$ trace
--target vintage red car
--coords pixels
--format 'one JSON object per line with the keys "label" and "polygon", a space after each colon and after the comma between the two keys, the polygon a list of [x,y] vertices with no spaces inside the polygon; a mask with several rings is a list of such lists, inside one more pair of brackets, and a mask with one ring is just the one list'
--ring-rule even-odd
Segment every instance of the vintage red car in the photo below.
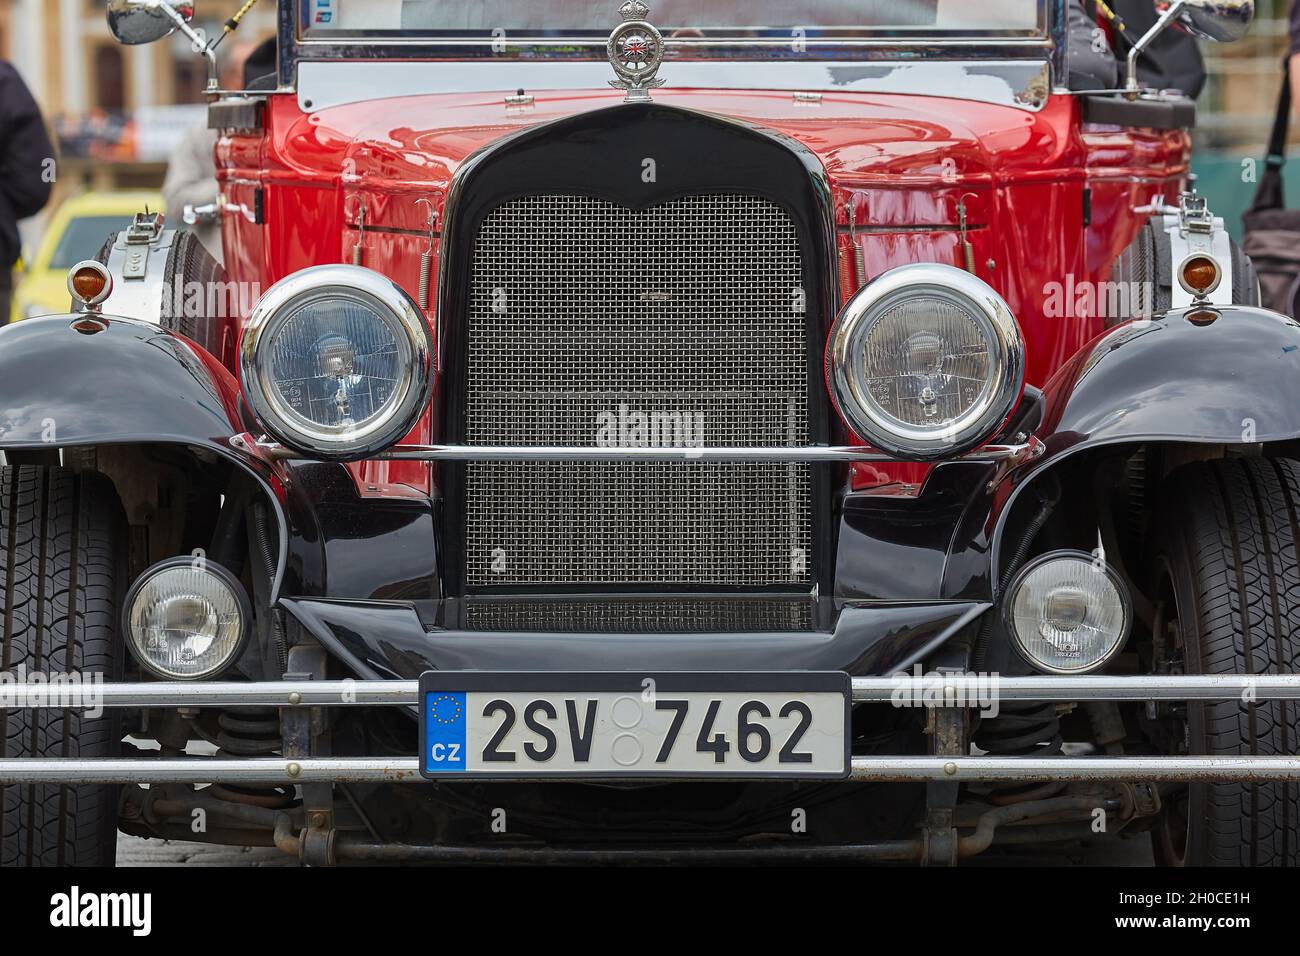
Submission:
{"label": "vintage red car", "polygon": [[[135,834],[279,847],[307,862],[806,858],[954,863],[1003,842],[1052,844],[1121,831],[1151,840],[1161,863],[1300,864],[1300,326],[1260,307],[1253,267],[1188,182],[1190,99],[1143,87],[1139,50],[1165,28],[1234,40],[1251,21],[1251,0],[1176,0],[1119,63],[1087,21],[1083,44],[1115,73],[1076,80],[1074,4],[1040,1],[625,3],[590,23],[587,3],[287,2],[280,3],[276,72],[249,90],[211,92],[220,202],[184,217],[221,221],[224,267],[187,232],[146,214],[68,276],[74,311],[0,329],[0,593],[4,603],[0,863],[109,863],[118,829]],[[109,26],[127,43],[183,32],[213,61],[222,48],[192,31],[189,4],[109,0]]]}

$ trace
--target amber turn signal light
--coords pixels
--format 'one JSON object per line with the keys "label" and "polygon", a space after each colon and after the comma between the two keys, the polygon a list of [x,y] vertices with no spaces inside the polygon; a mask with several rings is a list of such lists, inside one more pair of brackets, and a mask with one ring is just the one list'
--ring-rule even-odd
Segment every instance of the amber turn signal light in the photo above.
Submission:
{"label": "amber turn signal light", "polygon": [[1211,257],[1201,254],[1195,254],[1186,258],[1178,270],[1179,282],[1186,291],[1195,296],[1204,296],[1213,291],[1219,284],[1221,277],[1219,266]]}
{"label": "amber turn signal light", "polygon": [[87,307],[96,306],[107,298],[112,288],[111,276],[106,267],[95,260],[84,260],[71,267],[68,273],[67,284],[68,290],[74,300]]}

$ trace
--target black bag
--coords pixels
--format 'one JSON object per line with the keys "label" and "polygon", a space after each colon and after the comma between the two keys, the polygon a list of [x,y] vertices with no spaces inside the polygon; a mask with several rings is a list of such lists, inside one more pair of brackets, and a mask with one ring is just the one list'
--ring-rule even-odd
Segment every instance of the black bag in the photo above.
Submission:
{"label": "black bag", "polygon": [[1291,103],[1289,78],[1284,64],[1283,79],[1263,173],[1259,181],[1251,207],[1242,217],[1244,232],[1243,250],[1252,259],[1260,283],[1261,303],[1264,307],[1293,317],[1297,315],[1297,294],[1300,290],[1300,210],[1285,209],[1282,169],[1284,164]]}

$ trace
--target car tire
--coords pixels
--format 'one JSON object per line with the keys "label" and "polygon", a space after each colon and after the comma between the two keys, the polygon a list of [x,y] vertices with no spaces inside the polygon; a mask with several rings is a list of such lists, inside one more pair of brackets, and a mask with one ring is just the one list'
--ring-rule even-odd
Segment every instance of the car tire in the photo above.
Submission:
{"label": "car tire", "polygon": [[[11,674],[21,666],[27,673],[101,675],[104,682],[121,678],[122,646],[119,633],[120,601],[125,588],[125,518],[111,481],[95,472],[74,472],[61,468],[24,465],[0,467],[0,605],[3,609],[3,661]],[[35,784],[0,784],[0,866],[114,865],[119,788],[114,786]],[[0,710],[0,754],[5,758],[76,757],[110,757],[119,755],[121,740],[119,711],[107,707],[94,719],[80,709],[14,709]]]}
{"label": "car tire", "polygon": [[[1137,290],[1130,305],[1135,315],[1148,316],[1169,310],[1172,300],[1173,266],[1169,235],[1157,227],[1157,220],[1149,219],[1139,230],[1131,244],[1122,252],[1113,265],[1110,281],[1123,284],[1128,289]],[[1258,280],[1250,259],[1236,242],[1229,239],[1233,276],[1232,304],[1258,307],[1260,303]],[[1130,315],[1106,315],[1103,319],[1105,328],[1112,328],[1134,317]]]}
{"label": "car tire", "polygon": [[[1176,471],[1164,488],[1164,505],[1155,518],[1153,570],[1159,647],[1152,659],[1171,664],[1164,672],[1203,674],[1293,673],[1300,654],[1300,462],[1284,459],[1230,458],[1191,464]],[[1198,783],[1166,793],[1161,819],[1153,832],[1157,861],[1169,865],[1226,866],[1300,866],[1300,782],[1245,782],[1241,783]],[[1187,703],[1171,751],[1217,756],[1294,754],[1300,741],[1300,701],[1250,701],[1236,699]]]}

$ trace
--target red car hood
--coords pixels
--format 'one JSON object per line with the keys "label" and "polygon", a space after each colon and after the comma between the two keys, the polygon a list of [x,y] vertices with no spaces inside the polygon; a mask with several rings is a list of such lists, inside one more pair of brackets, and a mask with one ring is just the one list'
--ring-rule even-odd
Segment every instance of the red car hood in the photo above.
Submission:
{"label": "red car hood", "polygon": [[[1052,164],[1066,144],[1065,103],[1053,103],[1038,114],[1007,106],[927,96],[865,93],[826,93],[815,103],[798,102],[790,92],[659,90],[653,95],[657,103],[727,116],[788,135],[816,153],[837,186],[906,187],[959,183],[966,186],[992,183],[1027,163],[1040,168]],[[367,188],[410,187],[445,189],[459,165],[474,151],[516,131],[581,112],[619,105],[622,94],[614,90],[538,93],[533,104],[521,108],[507,105],[500,93],[426,95],[376,100],[334,107],[294,119],[284,138],[288,162],[305,170],[343,169],[345,186],[351,179]],[[913,223],[948,222],[927,192],[915,191],[915,208],[894,212]]]}

